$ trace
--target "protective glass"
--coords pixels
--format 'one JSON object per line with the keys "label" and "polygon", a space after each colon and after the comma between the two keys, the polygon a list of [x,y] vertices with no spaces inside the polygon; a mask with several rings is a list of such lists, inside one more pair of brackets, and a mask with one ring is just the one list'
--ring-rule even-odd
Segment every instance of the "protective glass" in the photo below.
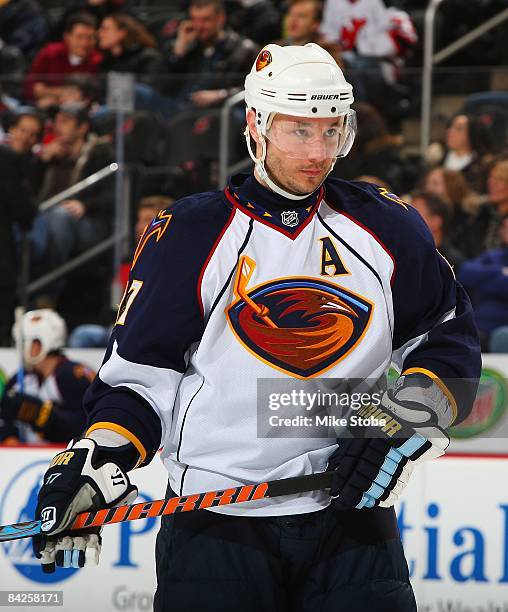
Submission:
{"label": "protective glass", "polygon": [[303,118],[286,119],[276,115],[267,130],[266,137],[268,141],[286,154],[288,158],[301,159],[332,159],[338,157],[344,157],[350,150],[354,140],[357,128],[355,111],[351,109],[346,114],[333,118]]}

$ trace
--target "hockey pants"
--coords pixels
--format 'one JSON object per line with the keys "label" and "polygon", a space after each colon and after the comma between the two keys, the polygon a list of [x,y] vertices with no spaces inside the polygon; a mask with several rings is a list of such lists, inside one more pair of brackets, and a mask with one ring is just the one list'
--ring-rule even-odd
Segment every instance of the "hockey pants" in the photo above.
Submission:
{"label": "hockey pants", "polygon": [[380,508],[342,512],[330,508],[312,513],[271,517],[253,517],[225,515],[205,510],[163,517],[156,544],[157,588],[154,603],[154,612],[195,611],[223,612],[416,612],[416,605],[400,540],[394,510]]}

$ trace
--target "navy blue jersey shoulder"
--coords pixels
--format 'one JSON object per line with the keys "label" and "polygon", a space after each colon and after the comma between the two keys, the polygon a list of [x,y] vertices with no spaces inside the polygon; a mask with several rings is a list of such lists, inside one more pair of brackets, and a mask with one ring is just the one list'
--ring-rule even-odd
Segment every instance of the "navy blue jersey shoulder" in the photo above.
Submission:
{"label": "navy blue jersey shoulder", "polygon": [[182,198],[173,203],[165,212],[177,215],[179,219],[196,220],[209,220],[221,214],[226,214],[231,210],[231,206],[225,197],[222,190],[214,190],[190,195]]}
{"label": "navy blue jersey shoulder", "polygon": [[[127,289],[119,310],[118,323],[114,331],[114,338],[118,344],[118,353],[125,359],[138,363],[181,371],[185,370],[184,354],[190,344],[200,339],[204,326],[198,294],[199,277],[210,253],[232,214],[231,207],[222,192],[208,192],[184,198],[158,215],[146,229],[135,251]],[[163,341],[167,341],[167,351],[161,350]]]}
{"label": "navy blue jersey shoulder", "polygon": [[479,341],[470,302],[463,288],[456,280],[451,267],[436,249],[432,235],[416,209],[402,201],[399,197],[383,188],[365,182],[349,182],[336,179],[326,180],[326,202],[334,209],[347,216],[374,236],[392,257],[395,267],[392,277],[392,296],[394,315],[394,324],[392,344],[394,351],[416,346],[414,350],[408,350],[402,364],[403,371],[428,371],[447,381],[460,407],[458,420],[465,418],[470,411],[476,391],[476,382],[481,372],[481,357]]}
{"label": "navy blue jersey shoulder", "polygon": [[394,257],[397,263],[399,257],[411,256],[412,258],[423,257],[435,251],[434,241],[427,226],[416,209],[406,203],[398,196],[383,188],[370,183],[355,181],[348,181],[333,178],[326,180],[326,202],[333,208],[351,217],[372,232],[384,246]]}

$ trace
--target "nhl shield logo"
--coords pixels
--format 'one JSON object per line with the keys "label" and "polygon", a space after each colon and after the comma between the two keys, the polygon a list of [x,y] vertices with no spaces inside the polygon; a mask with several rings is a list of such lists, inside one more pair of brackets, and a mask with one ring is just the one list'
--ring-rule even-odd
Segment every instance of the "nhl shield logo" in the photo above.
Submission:
{"label": "nhl shield logo", "polygon": [[293,277],[278,279],[247,289],[256,265],[249,256],[242,256],[234,283],[234,293],[237,299],[226,310],[227,319],[237,339],[253,355],[267,364],[289,375],[304,379],[317,376],[332,367],[347,356],[361,341],[370,323],[374,306],[369,300],[344,288],[321,279]]}
{"label": "nhl shield logo", "polygon": [[294,227],[298,225],[299,224],[299,220],[298,213],[295,211],[283,211],[281,214],[281,218],[282,224],[288,227]]}

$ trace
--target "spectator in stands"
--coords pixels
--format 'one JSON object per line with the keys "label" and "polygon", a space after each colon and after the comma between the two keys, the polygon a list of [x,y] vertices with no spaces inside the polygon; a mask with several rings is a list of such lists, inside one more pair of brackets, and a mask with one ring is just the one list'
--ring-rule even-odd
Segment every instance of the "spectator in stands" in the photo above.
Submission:
{"label": "spectator in stands", "polygon": [[[34,151],[41,139],[44,125],[41,116],[37,113],[35,109],[28,107],[21,107],[9,124],[5,146],[16,155],[16,162],[19,167],[19,174],[25,178],[29,187],[32,198],[35,198],[38,193],[41,186],[42,176],[42,165],[39,159],[35,154]],[[3,174],[8,178],[8,173]]]}
{"label": "spectator in stands", "polygon": [[494,208],[496,213],[497,220],[499,228],[500,221],[508,215],[508,157],[504,156],[496,161],[491,167],[488,177],[488,195],[489,201]]}
{"label": "spectator in stands", "polygon": [[35,161],[33,150],[35,146],[39,141],[43,130],[43,120],[36,110],[30,107],[20,107],[9,123],[7,133],[8,137],[6,142],[13,151],[22,156],[26,156],[27,160],[31,166]]}
{"label": "spectator in stands", "polygon": [[97,78],[93,75],[83,74],[74,74],[67,77],[64,82],[61,88],[60,100],[62,106],[77,104],[81,105],[89,109],[98,101],[99,95],[99,88]]}
{"label": "spectator in stands", "polygon": [[92,16],[84,13],[72,17],[67,23],[62,41],[51,43],[42,48],[33,61],[25,81],[25,94],[27,98],[34,99],[37,104],[41,108],[60,104],[61,87],[68,75],[76,73],[95,74],[103,57],[95,47],[96,43],[96,21]]}
{"label": "spectator in stands", "polygon": [[327,41],[340,43],[343,53],[343,58],[347,69],[354,71],[348,74],[348,79],[353,85],[356,100],[367,101],[381,108],[385,108],[388,97],[391,103],[399,69],[403,64],[406,53],[417,41],[416,31],[408,14],[395,8],[387,8],[381,0],[326,0],[321,31]]}
{"label": "spectator in stands", "polygon": [[[112,325],[106,326],[88,323],[77,326],[70,335],[69,340],[69,347],[76,348],[99,348],[106,347],[111,333]],[[135,244],[138,244],[145,230],[159,212],[169,207],[175,201],[171,197],[159,195],[143,197],[140,201],[137,212],[137,217],[135,225]],[[125,264],[125,270],[121,270],[121,275],[125,280],[125,286],[128,278],[131,261]]]}
{"label": "spectator in stands", "polygon": [[191,0],[189,10],[189,18],[182,21],[178,28],[177,34],[168,51],[169,72],[172,77],[167,93],[173,97],[173,110],[182,110],[189,107],[189,103],[196,108],[209,108],[219,105],[232,93],[241,88],[245,75],[249,70],[257,55],[258,47],[250,40],[229,29],[226,29],[226,14],[221,0]]}
{"label": "spectator in stands", "polygon": [[442,164],[447,169],[460,171],[464,176],[472,189],[479,193],[485,193],[488,165],[492,160],[493,144],[489,129],[481,120],[475,117],[463,114],[458,114],[451,119],[446,132],[445,140],[446,150],[443,154]]}
{"label": "spectator in stands", "polygon": [[481,199],[471,188],[460,171],[447,169],[443,166],[438,166],[427,172],[424,178],[424,182],[425,190],[429,191],[438,196],[451,206],[460,208],[469,213],[475,213],[481,201]]}
{"label": "spectator in stands", "polygon": [[436,247],[439,251],[447,260],[457,273],[457,271],[465,261],[464,255],[454,246],[449,242],[448,233],[452,216],[451,208],[441,199],[437,196],[429,192],[421,191],[413,194],[411,204],[420,214],[431,231]]}
{"label": "spectator in stands", "polygon": [[162,74],[167,72],[160,52],[156,49],[157,45],[156,40],[143,24],[133,17],[124,13],[115,13],[104,18],[98,30],[99,46],[103,54],[103,61],[101,67],[101,72],[129,72],[135,74],[137,82],[141,81],[156,88]]}
{"label": "spectator in stands", "polygon": [[[458,278],[470,295],[475,313],[475,318],[483,343],[484,350],[508,353],[508,216],[505,216],[500,225],[500,248],[489,250],[473,260],[464,263],[459,273]],[[504,188],[506,192],[505,200],[508,204],[508,181]]]}
{"label": "spectator in stands", "polygon": [[31,150],[40,139],[43,125],[41,119],[34,113],[24,111],[16,117],[8,131],[8,141],[0,147],[0,186],[1,200],[0,209],[1,213],[0,232],[0,345],[9,344],[18,280],[19,268],[18,237],[20,231],[25,232],[29,230],[37,211],[35,203],[35,190],[40,182],[40,174],[37,161]]}
{"label": "spectator in stands", "polygon": [[[114,215],[113,198],[114,191],[112,179],[108,178],[89,187],[76,198],[65,200],[56,206],[38,216],[34,225],[33,235],[39,252],[45,253],[39,263],[44,264],[51,269],[62,264],[70,258],[73,253],[85,250],[107,237],[111,230]],[[55,118],[53,129],[55,138],[43,147],[41,157],[45,164],[43,185],[39,196],[41,200],[54,196],[79,181],[111,164],[114,160],[114,152],[108,139],[101,139],[90,133],[90,119],[86,110],[81,106],[72,105],[61,108]],[[48,294],[55,302],[63,286],[59,282]]]}
{"label": "spectator in stands", "polygon": [[485,233],[484,227],[489,225],[493,212],[490,206],[484,207],[480,205],[485,201],[485,197],[480,196],[473,191],[465,179],[462,173],[456,170],[451,170],[439,166],[426,173],[423,182],[423,189],[439,197],[451,208],[452,218],[450,225],[449,238],[450,242],[458,248],[466,258],[472,258],[478,255],[484,249],[479,237]]}
{"label": "spectator in stands", "polygon": [[[13,97],[5,91],[4,84],[0,79],[0,141],[3,141],[5,137],[5,129],[10,119],[15,115],[22,106],[19,100]],[[0,61],[0,74],[3,74],[1,67],[1,58]]]}
{"label": "spectator in stands", "polygon": [[350,180],[359,175],[365,174],[377,176],[389,184],[395,193],[402,194],[407,193],[414,189],[420,174],[418,164],[411,160],[407,159],[402,150],[402,138],[389,132],[385,121],[376,108],[369,104],[359,102],[355,107],[358,119],[358,123],[361,127],[354,142],[352,150],[346,158],[338,160],[333,172],[338,177]]}
{"label": "spectator in stands", "polygon": [[338,41],[344,51],[353,52],[365,57],[394,58],[403,53],[405,45],[410,46],[416,43],[417,36],[413,25],[407,13],[396,8],[387,8],[382,0],[325,0],[323,21],[321,31],[326,38],[331,41]]}
{"label": "spectator in stands", "polygon": [[[488,176],[486,201],[482,201],[476,212],[468,221],[462,232],[462,238],[468,253],[473,253],[474,257],[481,255],[484,251],[498,247],[500,243],[499,230],[501,221],[508,213],[508,157],[500,157],[491,166]],[[461,246],[457,239],[454,244]]]}
{"label": "spectator in stands", "polygon": [[272,0],[226,0],[226,8],[229,27],[242,36],[247,37],[261,47],[279,38],[281,33],[280,14]]}
{"label": "spectator in stands", "polygon": [[66,443],[81,433],[86,423],[86,417],[82,407],[83,395],[95,376],[94,372],[84,365],[67,359],[62,350],[66,341],[66,326],[64,320],[54,311],[47,309],[40,309],[26,312],[21,322],[21,331],[15,326],[13,334],[23,355],[24,372],[21,377],[17,374],[8,381],[5,392],[0,400],[0,443],[5,440],[14,436],[24,442],[37,442],[44,441],[57,443]]}
{"label": "spectator in stands", "polygon": [[26,70],[26,62],[23,53],[15,47],[3,45],[0,38],[0,70],[2,90],[17,104],[21,104],[24,77]]}
{"label": "spectator in stands", "polygon": [[284,20],[286,37],[276,43],[282,46],[291,45],[304,45],[310,42],[315,42],[327,50],[334,58],[337,63],[342,69],[344,68],[339,44],[326,42],[319,32],[323,15],[323,4],[321,0],[291,0]]}
{"label": "spectator in stands", "polygon": [[37,0],[3,0],[0,4],[0,39],[4,45],[17,48],[23,55],[25,59],[31,60],[31,59],[47,39],[48,35],[48,23],[43,9]]}
{"label": "spectator in stands", "polygon": [[70,6],[66,7],[56,26],[53,30],[53,39],[57,40],[61,39],[67,22],[71,18],[79,14],[85,13],[89,14],[95,18],[97,23],[100,23],[104,18],[113,13],[125,9],[126,0],[78,0],[77,2],[73,2]]}

